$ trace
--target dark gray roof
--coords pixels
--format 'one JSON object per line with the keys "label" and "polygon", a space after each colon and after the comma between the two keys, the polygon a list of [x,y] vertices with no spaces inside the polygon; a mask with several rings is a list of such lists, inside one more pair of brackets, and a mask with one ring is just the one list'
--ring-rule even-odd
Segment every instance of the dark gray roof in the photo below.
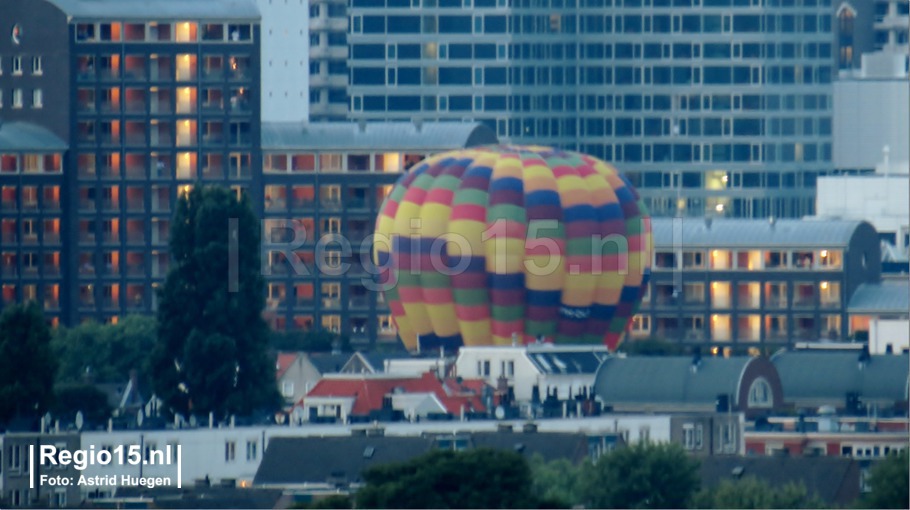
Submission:
{"label": "dark gray roof", "polygon": [[848,506],[859,496],[860,482],[860,467],[857,461],[850,458],[820,456],[822,457],[708,456],[701,458],[700,473],[703,488],[711,488],[726,480],[735,480],[733,469],[742,468],[742,477],[754,477],[767,483],[775,488],[782,488],[789,483],[803,483],[809,495],[816,495],[827,504],[841,507]]}
{"label": "dark gray roof", "polygon": [[262,124],[262,147],[264,151],[287,150],[339,150],[352,151],[383,150],[396,151],[409,150],[432,151],[455,149],[487,144],[496,144],[498,140],[494,132],[481,123],[443,122],[425,122],[418,126],[409,122],[370,122],[361,124],[346,122],[322,122],[318,123],[278,122]]}
{"label": "dark gray roof", "polygon": [[533,350],[529,348],[527,354],[530,360],[541,373],[552,374],[594,374],[605,359],[609,356],[606,350],[594,350],[590,348],[575,351],[569,350]]}
{"label": "dark gray roof", "polygon": [[604,361],[595,378],[595,393],[606,405],[625,404],[668,403],[681,405],[694,404],[713,404],[720,394],[737,396],[739,383],[747,364],[755,358],[745,356],[737,357],[702,357],[697,369],[693,371],[693,358],[678,356],[631,356],[624,358],[610,358]]}
{"label": "dark gray roof", "polygon": [[257,486],[288,486],[306,483],[325,483],[329,481],[348,483],[360,483],[362,472],[373,466],[397,462],[403,462],[428,452],[437,446],[437,439],[464,439],[469,447],[519,451],[525,456],[540,455],[546,460],[567,459],[574,463],[582,462],[588,455],[588,437],[582,433],[516,432],[488,432],[456,435],[446,434],[431,434],[407,437],[389,436],[289,437],[271,439],[253,482]]}
{"label": "dark gray roof", "polygon": [[0,151],[26,151],[49,152],[65,151],[68,147],[67,143],[47,129],[34,124],[23,122],[1,122],[0,127]]}
{"label": "dark gray roof", "polygon": [[260,14],[255,2],[251,0],[47,0],[55,5],[69,17],[77,19],[108,19],[127,20],[131,19],[192,21],[199,19],[226,20],[260,20]]}
{"label": "dark gray roof", "polygon": [[498,450],[512,450],[521,452],[525,457],[539,455],[548,462],[560,459],[566,459],[574,463],[581,463],[588,455],[588,440],[585,435],[578,433],[566,433],[536,432],[530,433],[518,432],[508,433],[496,432],[494,433],[476,433],[471,436],[473,446],[479,448],[490,448]]}
{"label": "dark gray roof", "polygon": [[885,281],[875,284],[864,283],[859,286],[851,298],[848,307],[850,313],[899,314],[905,315],[910,314],[910,279],[900,281]]}
{"label": "dark gray roof", "polygon": [[339,373],[350,358],[350,354],[313,353],[306,354],[313,366],[322,374],[333,373]]}
{"label": "dark gray roof", "polygon": [[331,479],[340,479],[348,483],[360,482],[362,472],[373,466],[408,460],[429,451],[433,444],[432,439],[420,437],[367,436],[346,436],[342,437],[301,437],[271,438],[254,479],[254,485],[284,486],[308,483],[325,483]]}
{"label": "dark gray roof", "polygon": [[768,220],[681,218],[653,218],[652,223],[653,240],[655,248],[664,248],[673,246],[709,248],[734,247],[750,248],[755,247],[767,248],[772,247],[823,247],[830,248],[847,246],[854,233],[863,222],[859,221],[820,219],[807,218],[803,219],[782,219],[772,222]]}
{"label": "dark gray roof", "polygon": [[873,401],[893,403],[907,400],[908,377],[910,373],[907,354],[899,355],[874,355],[861,367],[859,360],[862,351],[841,351],[801,350],[779,352],[770,359],[780,375],[785,402],[796,403],[802,402],[823,405],[827,403],[843,405],[847,393],[858,393],[862,401],[868,402]]}
{"label": "dark gray roof", "polygon": [[154,508],[161,509],[193,509],[230,508],[263,509],[284,508],[284,506],[277,506],[282,498],[284,492],[278,489],[242,488],[237,487],[227,488],[217,486],[218,480],[211,480],[212,486],[208,487],[179,488],[173,487],[158,487],[154,489],[138,486],[119,486],[116,490],[116,498],[144,498],[154,501]]}

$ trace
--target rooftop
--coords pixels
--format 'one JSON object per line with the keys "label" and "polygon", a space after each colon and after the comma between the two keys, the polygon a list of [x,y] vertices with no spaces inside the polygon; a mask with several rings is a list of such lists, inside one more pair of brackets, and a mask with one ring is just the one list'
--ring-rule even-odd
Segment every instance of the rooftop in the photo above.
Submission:
{"label": "rooftop", "polygon": [[907,400],[910,366],[907,355],[872,355],[863,363],[860,359],[862,351],[801,350],[797,351],[781,351],[770,359],[777,369],[784,389],[784,399],[788,402],[808,402],[843,401],[848,393],[858,394],[860,401],[893,403]]}
{"label": "rooftop", "polygon": [[395,151],[410,150],[433,151],[453,149],[489,144],[498,143],[495,133],[483,124],[477,123],[443,122],[425,122],[421,124],[406,122],[371,122],[365,123],[333,122],[308,123],[304,122],[276,122],[262,124],[262,147],[264,151],[275,150],[339,150],[356,151],[376,150]]}
{"label": "rooftop", "polygon": [[51,4],[55,5],[69,17],[77,19],[99,19],[122,20],[138,19],[145,20],[170,20],[191,21],[195,19],[239,20],[258,21],[261,17],[255,2],[251,0],[48,0]]}
{"label": "rooftop", "polygon": [[47,129],[34,124],[23,122],[0,122],[0,151],[8,151],[25,152],[29,151],[42,152],[58,152],[67,150],[68,146],[66,142]]}
{"label": "rooftop", "polygon": [[866,222],[847,220],[821,219],[812,218],[767,220],[692,218],[652,218],[653,241],[656,247],[676,246],[698,248],[716,248],[729,247],[740,248],[801,247],[810,248],[814,247],[825,248],[848,246],[853,235]]}
{"label": "rooftop", "polygon": [[910,280],[905,279],[897,281],[888,280],[873,284],[866,283],[859,286],[851,298],[848,307],[848,312],[856,314],[862,313],[875,314],[893,314],[906,315],[910,314]]}
{"label": "rooftop", "polygon": [[631,356],[626,358],[612,357],[604,361],[597,373],[595,381],[595,392],[607,405],[630,403],[714,404],[719,394],[738,395],[738,385],[747,365],[756,359],[747,356],[731,357],[702,357],[693,371],[694,359],[688,356]]}

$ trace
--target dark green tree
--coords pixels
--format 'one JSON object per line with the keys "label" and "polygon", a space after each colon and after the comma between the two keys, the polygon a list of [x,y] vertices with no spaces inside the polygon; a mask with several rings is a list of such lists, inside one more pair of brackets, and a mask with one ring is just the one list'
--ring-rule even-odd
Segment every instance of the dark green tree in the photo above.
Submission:
{"label": "dark green tree", "polygon": [[739,480],[725,480],[716,486],[709,489],[703,489],[694,496],[691,504],[692,508],[736,509],[786,509],[825,508],[825,503],[815,495],[810,495],[802,483],[789,483],[781,487],[772,487],[766,482],[753,477],[746,477]]}
{"label": "dark green tree", "polygon": [[619,350],[629,355],[646,356],[670,356],[684,354],[684,348],[678,343],[652,337],[639,340],[628,339],[620,345]]}
{"label": "dark green tree", "polygon": [[864,496],[861,502],[866,508],[907,508],[910,503],[910,457],[906,448],[898,452],[893,452],[872,468],[868,482],[871,488],[870,492]]}
{"label": "dark green tree", "polygon": [[34,418],[44,413],[53,402],[53,383],[56,370],[56,361],[50,346],[51,335],[40,308],[35,302],[22,305],[11,305],[5,308],[0,316],[0,424],[6,424],[15,417]]}
{"label": "dark green tree", "polygon": [[156,321],[154,317],[132,315],[124,318],[116,324],[102,325],[90,321],[71,328],[59,327],[52,338],[52,346],[59,362],[57,378],[58,384],[74,384],[91,382],[108,383],[121,383],[129,380],[132,369],[137,371],[140,385],[144,393],[149,393],[151,381],[150,368],[148,364],[148,354],[154,347],[157,340]]}
{"label": "dark green tree", "polygon": [[592,468],[583,472],[582,487],[582,497],[586,507],[593,508],[684,508],[699,487],[698,462],[687,455],[680,445],[673,443],[654,443],[641,442],[628,447],[617,449],[599,458]]}
{"label": "dark green tree", "polygon": [[526,508],[537,507],[537,502],[531,493],[531,475],[529,467],[522,456],[516,452],[486,449],[475,449],[461,452],[437,450],[407,462],[373,467],[363,474],[366,485],[356,494],[356,507],[361,508]]}
{"label": "dark green tree", "polygon": [[173,265],[159,294],[158,325],[158,341],[150,356],[155,391],[176,413],[203,415],[213,412],[219,419],[231,414],[248,416],[257,411],[271,411],[281,403],[275,381],[274,366],[267,353],[269,334],[267,325],[261,316],[264,305],[264,281],[261,274],[259,225],[245,196],[239,201],[230,190],[217,187],[197,187],[178,201],[170,235],[170,247]]}
{"label": "dark green tree", "polygon": [[591,468],[590,461],[577,466],[566,459],[559,459],[547,462],[539,454],[535,454],[528,461],[532,474],[532,487],[533,493],[540,501],[546,502],[552,507],[570,508],[582,504],[581,485],[583,471]]}
{"label": "dark green tree", "polygon": [[272,348],[279,351],[329,352],[337,348],[343,352],[351,352],[350,339],[346,336],[336,334],[323,328],[303,331],[271,332],[270,343]]}
{"label": "dark green tree", "polygon": [[110,416],[111,410],[106,395],[94,386],[86,384],[66,384],[55,387],[55,401],[51,409],[52,416],[60,419],[64,423],[72,423],[78,412],[82,412],[86,424],[104,424]]}

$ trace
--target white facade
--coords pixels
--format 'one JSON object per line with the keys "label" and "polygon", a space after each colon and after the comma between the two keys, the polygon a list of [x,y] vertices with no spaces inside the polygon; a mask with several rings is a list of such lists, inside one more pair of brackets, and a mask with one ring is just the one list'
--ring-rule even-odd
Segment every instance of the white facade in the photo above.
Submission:
{"label": "white facade", "polygon": [[308,120],[309,88],[309,2],[304,0],[257,0],[261,16],[261,122],[288,122]]}
{"label": "white facade", "polygon": [[869,322],[869,350],[871,354],[885,354],[889,345],[891,346],[892,352],[897,353],[910,350],[910,319],[904,318],[892,318],[888,319],[872,317]]}
{"label": "white facade", "polygon": [[548,389],[556,389],[558,399],[566,400],[580,393],[583,389],[592,387],[594,383],[595,373],[555,373],[542,371],[529,358],[537,352],[546,353],[589,351],[607,352],[605,348],[597,346],[555,346],[550,344],[522,346],[462,346],[455,363],[455,374],[465,378],[481,378],[496,389],[500,377],[504,377],[513,389],[515,398],[520,404],[531,401],[534,386],[538,386],[541,400],[546,398]]}
{"label": "white facade", "polygon": [[833,84],[833,162],[835,168],[852,170],[875,169],[882,160],[889,166],[896,165],[906,173],[910,156],[908,140],[910,135],[910,88],[907,84],[908,55],[904,52],[889,51],[862,55],[862,68],[852,76],[843,76]]}
{"label": "white facade", "polygon": [[[864,176],[828,176],[818,178],[816,212],[818,216],[868,221],[881,234],[893,234],[895,242],[893,248],[883,247],[883,255],[886,260],[908,260],[908,237],[910,233],[910,171],[905,167],[902,174],[879,174]],[[905,110],[904,117],[910,123],[910,117]]]}

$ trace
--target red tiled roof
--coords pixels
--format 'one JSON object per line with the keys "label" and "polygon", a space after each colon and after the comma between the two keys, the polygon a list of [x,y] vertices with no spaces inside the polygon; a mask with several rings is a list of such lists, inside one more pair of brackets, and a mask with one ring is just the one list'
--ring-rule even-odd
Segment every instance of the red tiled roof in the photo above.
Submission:
{"label": "red tiled roof", "polygon": [[297,353],[279,353],[277,357],[276,366],[276,379],[280,379],[297,359],[298,355]]}
{"label": "red tiled roof", "polygon": [[351,413],[364,416],[371,411],[381,409],[383,397],[394,392],[398,388],[405,393],[433,393],[450,414],[459,415],[463,404],[466,411],[485,411],[482,396],[483,380],[464,380],[460,385],[453,379],[446,379],[442,384],[431,371],[419,377],[381,378],[368,378],[354,375],[350,378],[324,378],[303,398],[316,397],[356,397]]}

